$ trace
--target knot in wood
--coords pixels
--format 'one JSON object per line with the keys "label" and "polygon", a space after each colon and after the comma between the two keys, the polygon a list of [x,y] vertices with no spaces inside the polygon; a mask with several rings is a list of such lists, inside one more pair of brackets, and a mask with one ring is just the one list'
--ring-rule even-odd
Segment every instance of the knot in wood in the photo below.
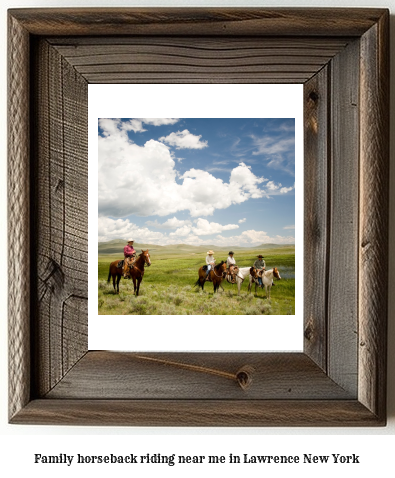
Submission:
{"label": "knot in wood", "polygon": [[317,92],[313,91],[312,90],[309,94],[309,98],[313,103],[317,103],[319,99],[319,96]]}
{"label": "knot in wood", "polygon": [[313,327],[311,323],[308,323],[308,324],[305,329],[304,333],[304,337],[308,340],[310,341],[313,337]]}
{"label": "knot in wood", "polygon": [[248,365],[244,365],[236,374],[236,377],[239,384],[242,389],[245,390],[251,386],[253,379],[253,374],[255,370],[252,366]]}

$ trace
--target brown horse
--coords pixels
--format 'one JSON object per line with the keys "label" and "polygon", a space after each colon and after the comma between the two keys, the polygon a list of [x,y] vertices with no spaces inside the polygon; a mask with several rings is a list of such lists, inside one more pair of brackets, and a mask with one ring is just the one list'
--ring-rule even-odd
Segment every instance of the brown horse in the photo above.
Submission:
{"label": "brown horse", "polygon": [[132,265],[127,264],[124,270],[124,277],[133,279],[134,289],[134,293],[137,297],[139,294],[139,288],[143,278],[144,274],[144,267],[146,264],[148,268],[151,265],[150,256],[147,248],[146,252],[143,250],[136,260]]}
{"label": "brown horse", "polygon": [[[214,289],[214,293],[217,292],[224,277],[226,270],[226,262],[221,261],[221,263],[215,266],[210,271],[208,275],[207,280],[213,282]],[[195,286],[199,285],[204,291],[204,284],[206,280],[206,270],[202,267],[198,270],[199,277],[195,285]]]}
{"label": "brown horse", "polygon": [[[123,267],[118,267],[120,260],[115,261],[110,264],[108,279],[109,283],[112,276],[114,291],[119,294],[119,283],[123,274],[125,278],[132,278],[134,285],[134,294],[138,296],[140,284],[143,278],[145,264],[150,267],[151,263],[150,258],[148,250],[144,251],[142,250],[132,267],[127,264],[124,271]],[[136,285],[136,280],[137,282],[137,288]],[[117,280],[115,283],[115,278]]]}

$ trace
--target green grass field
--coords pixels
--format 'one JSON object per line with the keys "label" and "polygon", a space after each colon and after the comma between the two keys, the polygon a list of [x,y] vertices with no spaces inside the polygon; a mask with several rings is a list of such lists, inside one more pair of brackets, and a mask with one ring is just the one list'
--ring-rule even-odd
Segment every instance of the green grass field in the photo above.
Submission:
{"label": "green grass field", "polygon": [[206,252],[210,247],[214,250],[217,263],[227,259],[229,249],[219,249],[212,246],[196,247],[183,245],[169,246],[134,245],[137,251],[149,248],[152,265],[146,269],[138,298],[133,295],[133,281],[121,278],[119,295],[114,293],[112,283],[107,283],[109,264],[113,261],[122,258],[123,243],[114,240],[111,244],[99,244],[98,274],[99,278],[98,297],[98,313],[104,315],[257,315],[265,314],[278,315],[295,315],[295,246],[267,246],[256,249],[234,248],[236,261],[239,267],[250,267],[260,253],[264,256],[267,270],[278,266],[282,280],[275,280],[276,287],[272,287],[270,300],[266,300],[265,291],[258,287],[257,294],[247,292],[248,278],[242,284],[240,297],[237,293],[237,286],[225,281],[221,282],[224,289],[214,295],[212,282],[206,282],[203,292],[199,287],[194,287],[198,277],[198,270],[205,262]]}

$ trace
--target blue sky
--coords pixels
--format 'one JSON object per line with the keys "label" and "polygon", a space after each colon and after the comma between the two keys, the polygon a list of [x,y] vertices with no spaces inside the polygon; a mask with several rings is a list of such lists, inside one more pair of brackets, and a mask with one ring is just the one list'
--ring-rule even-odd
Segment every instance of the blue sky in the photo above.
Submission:
{"label": "blue sky", "polygon": [[131,238],[138,242],[164,245],[181,243],[192,244],[210,244],[220,246],[254,246],[264,243],[294,243],[295,203],[295,123],[293,118],[277,119],[205,119],[153,118],[133,119],[128,118],[106,119],[99,119],[99,242]]}

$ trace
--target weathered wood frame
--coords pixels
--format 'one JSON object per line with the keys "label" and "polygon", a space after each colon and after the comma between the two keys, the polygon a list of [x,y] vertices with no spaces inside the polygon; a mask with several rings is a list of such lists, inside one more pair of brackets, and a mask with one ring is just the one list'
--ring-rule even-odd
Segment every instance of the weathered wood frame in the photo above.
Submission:
{"label": "weathered wood frame", "polygon": [[[386,422],[386,354],[389,142],[389,13],[382,9],[16,9],[9,12],[9,422],[31,424],[225,426],[383,426]],[[305,353],[136,354],[87,351],[87,83],[213,82],[238,83],[303,82],[305,106]]]}

